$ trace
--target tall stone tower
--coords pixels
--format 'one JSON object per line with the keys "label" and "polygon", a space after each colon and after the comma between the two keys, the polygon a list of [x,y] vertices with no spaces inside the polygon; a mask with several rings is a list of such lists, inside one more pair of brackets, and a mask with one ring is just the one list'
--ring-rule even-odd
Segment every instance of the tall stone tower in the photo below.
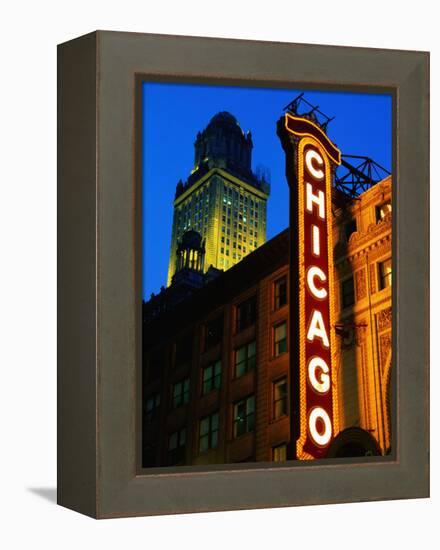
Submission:
{"label": "tall stone tower", "polygon": [[176,253],[183,234],[189,230],[195,230],[201,235],[205,243],[204,272],[208,270],[211,265],[218,269],[227,270],[266,241],[266,208],[271,186],[262,178],[258,178],[251,170],[251,157],[253,145],[250,132],[244,133],[234,116],[227,112],[220,112],[213,117],[203,132],[199,132],[196,138],[194,167],[186,182],[179,181],[176,187],[168,279],[169,286],[176,271]]}

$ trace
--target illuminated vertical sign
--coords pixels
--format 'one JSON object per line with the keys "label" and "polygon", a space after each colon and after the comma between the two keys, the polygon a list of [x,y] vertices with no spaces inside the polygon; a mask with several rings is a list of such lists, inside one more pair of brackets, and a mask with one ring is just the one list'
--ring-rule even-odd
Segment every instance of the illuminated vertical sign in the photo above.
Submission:
{"label": "illuminated vertical sign", "polygon": [[298,295],[291,303],[291,322],[298,325],[292,332],[296,341],[291,344],[291,361],[297,365],[292,390],[298,397],[291,402],[296,403],[296,410],[291,413],[296,419],[293,430],[296,443],[295,456],[300,459],[324,458],[328,448],[338,429],[338,417],[335,370],[333,356],[335,350],[334,315],[333,260],[331,199],[332,185],[332,164],[340,164],[340,152],[317,124],[305,118],[285,114],[284,121],[285,151],[293,157],[287,159],[287,174],[290,186],[291,200],[291,226],[293,219],[296,227],[291,227],[291,266],[296,284],[292,288],[291,297],[297,287]]}

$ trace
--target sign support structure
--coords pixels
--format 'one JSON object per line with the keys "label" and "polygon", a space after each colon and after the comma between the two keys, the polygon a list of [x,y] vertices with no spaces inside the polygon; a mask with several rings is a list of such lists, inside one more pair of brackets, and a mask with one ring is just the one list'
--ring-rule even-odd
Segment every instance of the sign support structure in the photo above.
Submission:
{"label": "sign support structure", "polygon": [[290,191],[290,302],[290,440],[287,451],[288,459],[312,460],[326,457],[328,447],[339,431],[339,416],[337,383],[334,358],[336,341],[334,305],[332,217],[332,185],[335,167],[341,163],[341,153],[328,137],[312,113],[299,116],[287,113],[277,122],[277,132],[286,155],[286,175]]}

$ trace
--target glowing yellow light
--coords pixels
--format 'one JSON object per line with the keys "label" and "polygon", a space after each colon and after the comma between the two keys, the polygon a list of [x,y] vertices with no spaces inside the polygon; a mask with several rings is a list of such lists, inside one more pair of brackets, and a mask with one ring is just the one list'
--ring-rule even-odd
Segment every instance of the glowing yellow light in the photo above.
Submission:
{"label": "glowing yellow light", "polygon": [[[315,407],[310,412],[308,425],[310,434],[315,443],[320,446],[326,446],[329,442],[331,438],[332,434],[332,426],[331,421],[328,414],[323,408],[319,407]],[[317,427],[317,421],[321,421],[324,426],[324,430],[322,433],[318,432]]]}
{"label": "glowing yellow light", "polygon": [[308,288],[314,297],[321,300],[327,297],[327,291],[324,287],[318,288],[315,283],[314,279],[317,278],[322,282],[326,282],[327,278],[323,270],[316,266],[311,266],[307,271],[307,275],[306,279]]}
{"label": "glowing yellow light", "polygon": [[307,333],[307,338],[311,343],[316,337],[321,339],[322,344],[325,348],[329,348],[329,341],[327,333],[324,322],[322,317],[322,313],[318,310],[314,309],[312,313],[311,319]]}
{"label": "glowing yellow light", "polygon": [[317,392],[322,394],[326,393],[330,388],[330,379],[329,372],[330,370],[326,362],[322,358],[315,356],[310,359],[308,366],[308,377],[310,382],[312,386]]}
{"label": "glowing yellow light", "polygon": [[[300,416],[300,434],[296,444],[297,458],[301,460],[313,460],[315,457],[303,449],[306,444],[308,431],[308,417],[306,391],[308,371],[306,361],[306,329],[307,321],[305,317],[305,286],[306,282],[304,260],[304,216],[306,204],[306,193],[303,192],[305,184],[304,178],[305,174],[305,151],[309,145],[317,149],[324,160],[326,189],[325,214],[328,220],[332,219],[331,193],[331,166],[326,152],[321,144],[313,137],[302,137],[298,145],[298,170],[297,175],[300,188],[298,195],[298,240],[299,252],[298,256],[299,284],[299,366]],[[330,370],[329,374],[331,378],[330,389],[332,393],[333,425],[332,429],[335,436],[339,431],[339,415],[337,371],[333,367],[333,352],[328,365]],[[328,255],[329,269],[327,274],[329,290],[334,288],[333,244],[332,227],[328,222],[324,235]],[[330,325],[329,335],[332,350],[336,350],[336,335],[333,329],[336,315],[335,310],[335,302],[333,293],[329,291]],[[312,224],[313,235],[312,250],[319,257],[321,250],[321,237],[319,228],[314,229]],[[340,157],[334,158],[330,156],[336,163],[340,165]]]}
{"label": "glowing yellow light", "polygon": [[307,139],[304,139],[304,144],[306,140],[313,144],[318,144],[320,149],[323,150],[324,148],[324,143],[330,144],[334,151],[335,155],[332,155],[330,151],[326,149],[325,153],[338,165],[341,164],[341,153],[339,149],[334,145],[322,129],[316,124],[309,120],[307,120],[307,124],[313,126],[322,140],[322,142],[315,136],[309,132],[305,131],[305,132],[294,131],[289,128],[288,120],[305,120],[300,117],[296,117],[286,112],[285,121],[285,128],[290,132],[298,136],[302,136]]}

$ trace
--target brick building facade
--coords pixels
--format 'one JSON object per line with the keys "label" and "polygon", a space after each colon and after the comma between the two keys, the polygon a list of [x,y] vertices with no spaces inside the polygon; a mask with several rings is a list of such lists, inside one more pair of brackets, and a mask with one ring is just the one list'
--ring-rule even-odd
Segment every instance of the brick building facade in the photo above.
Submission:
{"label": "brick building facade", "polygon": [[[289,324],[297,321],[289,318],[289,234],[286,229],[225,272],[219,272],[189,292],[175,305],[152,317],[149,303],[144,304],[143,333],[143,370],[142,459],[144,467],[195,464],[201,465],[255,461],[284,461],[290,436],[289,407]],[[335,327],[338,345],[336,362],[341,424],[341,433],[356,429],[369,435],[381,454],[388,453],[390,445],[391,289],[391,178],[386,178],[351,202],[335,197],[333,212],[335,287],[338,320]],[[331,456],[352,456],[359,453],[346,440],[343,447],[332,446]]]}

